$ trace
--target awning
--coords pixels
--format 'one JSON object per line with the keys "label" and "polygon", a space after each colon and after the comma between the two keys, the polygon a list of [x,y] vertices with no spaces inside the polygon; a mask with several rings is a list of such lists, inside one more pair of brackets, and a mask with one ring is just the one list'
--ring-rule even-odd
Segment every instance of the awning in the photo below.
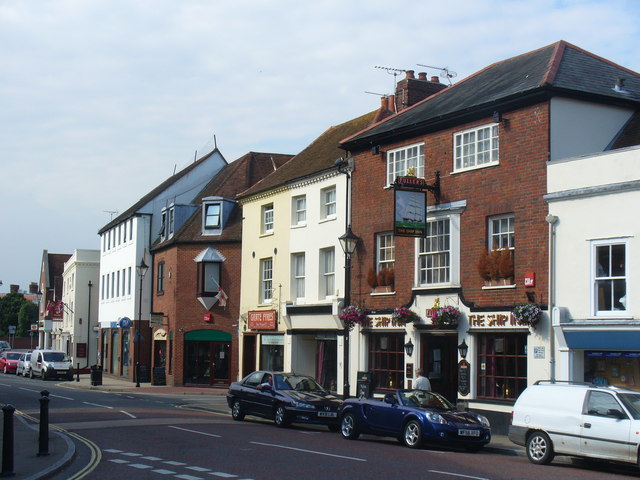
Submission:
{"label": "awning", "polygon": [[599,330],[563,331],[566,342],[569,348],[573,349],[590,350],[640,350],[640,330]]}
{"label": "awning", "polygon": [[232,335],[229,333],[217,330],[196,330],[185,333],[185,341],[221,341],[230,342],[232,339]]}

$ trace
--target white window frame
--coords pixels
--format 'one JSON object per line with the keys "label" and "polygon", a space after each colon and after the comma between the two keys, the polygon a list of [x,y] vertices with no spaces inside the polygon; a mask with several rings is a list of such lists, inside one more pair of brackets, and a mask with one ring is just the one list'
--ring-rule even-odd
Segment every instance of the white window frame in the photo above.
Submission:
{"label": "white window frame", "polygon": [[163,209],[161,213],[161,227],[160,234],[161,240],[164,240],[167,236],[167,210]]}
{"label": "white window frame", "polygon": [[274,207],[273,203],[262,205],[261,212],[262,234],[270,234],[274,232]]}
{"label": "white window frame", "polygon": [[273,257],[269,257],[260,260],[260,303],[265,304],[270,303],[273,299]]}
{"label": "white window frame", "polygon": [[376,234],[376,272],[380,272],[383,268],[394,268],[395,262],[395,240],[393,232],[385,232],[383,233]]}
{"label": "white window frame", "polygon": [[[627,239],[621,238],[610,239],[594,240],[591,243],[591,263],[590,274],[591,296],[591,314],[595,317],[614,317],[627,316],[630,311],[630,304],[629,267],[631,264],[629,258],[629,247]],[[618,305],[622,305],[624,309],[599,310],[598,307],[599,296],[598,291],[598,282],[610,282],[612,286],[616,282],[621,280],[625,282],[625,299],[624,304],[618,301]],[[609,265],[604,266],[605,271],[600,270],[598,259],[598,249],[604,247],[609,247],[609,252],[613,246],[624,246],[624,275],[614,274],[612,269],[613,265],[613,260],[611,254],[609,257]],[[612,306],[615,301],[613,288],[611,288]]]}
{"label": "white window frame", "polygon": [[[222,226],[222,202],[209,202],[203,204],[203,229],[204,233],[215,230],[220,230]],[[217,214],[214,213],[212,214],[209,213],[210,208],[212,209],[217,206]],[[213,223],[209,223],[209,219],[216,219],[217,217],[217,222]]]}
{"label": "white window frame", "polygon": [[320,249],[320,253],[319,257],[320,263],[320,267],[319,298],[321,299],[335,296],[335,247],[326,248]]}
{"label": "white window frame", "polygon": [[306,195],[299,195],[292,198],[292,226],[302,226],[306,225]]}
{"label": "white window frame", "polygon": [[454,166],[453,171],[458,172],[482,168],[499,164],[499,123],[491,123],[459,132],[453,135],[453,162]]}
{"label": "white window frame", "polygon": [[336,218],[337,214],[337,192],[336,187],[334,184],[333,186],[321,189],[321,219],[332,219]]}
{"label": "white window frame", "polygon": [[305,296],[305,281],[306,279],[305,252],[293,253],[291,256],[291,266],[292,270],[291,274],[292,278],[292,284],[291,282],[292,290],[291,295],[292,299],[303,299]]}
{"label": "white window frame", "polygon": [[[427,251],[425,248],[431,235],[424,238],[417,238],[415,242],[415,284],[417,288],[424,288],[448,286],[457,286],[460,282],[460,213],[451,213],[446,215],[429,216],[427,222],[427,232],[439,222],[448,222],[448,249],[444,250],[440,249]],[[443,281],[440,277],[435,281],[427,282],[426,275],[427,270],[441,269],[445,267],[448,278]],[[425,262],[428,262],[428,256],[442,255],[446,253],[448,265],[442,266],[428,267]]]}
{"label": "white window frame", "polygon": [[387,163],[387,186],[393,185],[397,177],[408,175],[410,169],[414,169],[414,175],[419,178],[424,178],[424,168],[425,164],[424,155],[424,143],[418,143],[387,151],[386,155]]}
{"label": "white window frame", "polygon": [[499,250],[507,248],[512,251],[515,250],[515,215],[511,213],[507,214],[492,216],[488,218],[488,245],[489,251],[495,250]]}
{"label": "white window frame", "polygon": [[176,208],[172,207],[168,209],[168,237],[172,237],[174,233],[175,221],[175,209]]}

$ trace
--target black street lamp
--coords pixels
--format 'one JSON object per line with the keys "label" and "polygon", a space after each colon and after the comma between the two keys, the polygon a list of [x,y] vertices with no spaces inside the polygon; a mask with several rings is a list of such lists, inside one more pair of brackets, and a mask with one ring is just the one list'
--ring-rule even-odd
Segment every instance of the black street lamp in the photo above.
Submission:
{"label": "black street lamp", "polygon": [[466,343],[465,339],[464,338],[460,345],[459,343],[458,348],[459,353],[463,360],[465,360],[468,352],[468,346]]}
{"label": "black street lamp", "polygon": [[142,309],[143,280],[149,268],[142,258],[139,266],[136,267],[137,273],[140,279],[139,294],[139,307],[138,316],[136,320],[136,330],[134,340],[135,372],[136,387],[140,387],[140,361],[139,363],[141,339],[140,328]]}
{"label": "black street lamp", "polygon": [[407,356],[411,357],[413,353],[414,350],[414,346],[410,338],[409,340],[405,345],[404,343],[404,348]]}
{"label": "black street lamp", "polygon": [[[358,241],[361,239],[353,233],[350,225],[348,225],[345,234],[338,238],[345,255],[345,285],[344,302],[343,309],[350,305],[350,293],[351,285],[350,281],[351,273],[351,258],[356,249]],[[349,374],[349,328],[345,324],[344,331],[344,348],[343,371],[344,380],[343,393],[343,397],[347,399],[350,395]]]}

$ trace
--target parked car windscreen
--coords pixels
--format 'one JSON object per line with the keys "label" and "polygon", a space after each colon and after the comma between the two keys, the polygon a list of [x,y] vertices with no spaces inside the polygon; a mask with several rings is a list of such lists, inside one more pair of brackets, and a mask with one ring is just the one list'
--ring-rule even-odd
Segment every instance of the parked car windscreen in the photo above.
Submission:
{"label": "parked car windscreen", "polygon": [[7,353],[7,359],[17,360],[19,359],[21,354],[18,352],[11,352]]}
{"label": "parked car windscreen", "polygon": [[634,419],[639,420],[640,418],[640,394],[622,393],[618,394],[618,396],[630,412]]}
{"label": "parked car windscreen", "polygon": [[283,374],[279,375],[276,375],[276,386],[278,390],[292,390],[310,392],[323,392],[324,390],[313,378],[305,376]]}
{"label": "parked car windscreen", "polygon": [[450,402],[440,395],[434,392],[430,392],[422,390],[406,390],[400,392],[401,399],[405,405],[443,410],[455,410],[455,407]]}
{"label": "parked car windscreen", "polygon": [[45,361],[52,362],[62,362],[69,361],[69,358],[65,353],[61,352],[44,352],[43,356]]}

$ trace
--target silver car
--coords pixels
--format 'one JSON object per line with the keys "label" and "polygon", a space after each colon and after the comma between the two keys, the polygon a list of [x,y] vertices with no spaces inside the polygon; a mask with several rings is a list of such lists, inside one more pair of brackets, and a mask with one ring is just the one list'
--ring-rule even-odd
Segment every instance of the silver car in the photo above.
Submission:
{"label": "silver car", "polygon": [[16,371],[16,375],[22,375],[26,377],[29,375],[30,363],[31,354],[29,351],[28,353],[24,353],[20,355],[17,366]]}

